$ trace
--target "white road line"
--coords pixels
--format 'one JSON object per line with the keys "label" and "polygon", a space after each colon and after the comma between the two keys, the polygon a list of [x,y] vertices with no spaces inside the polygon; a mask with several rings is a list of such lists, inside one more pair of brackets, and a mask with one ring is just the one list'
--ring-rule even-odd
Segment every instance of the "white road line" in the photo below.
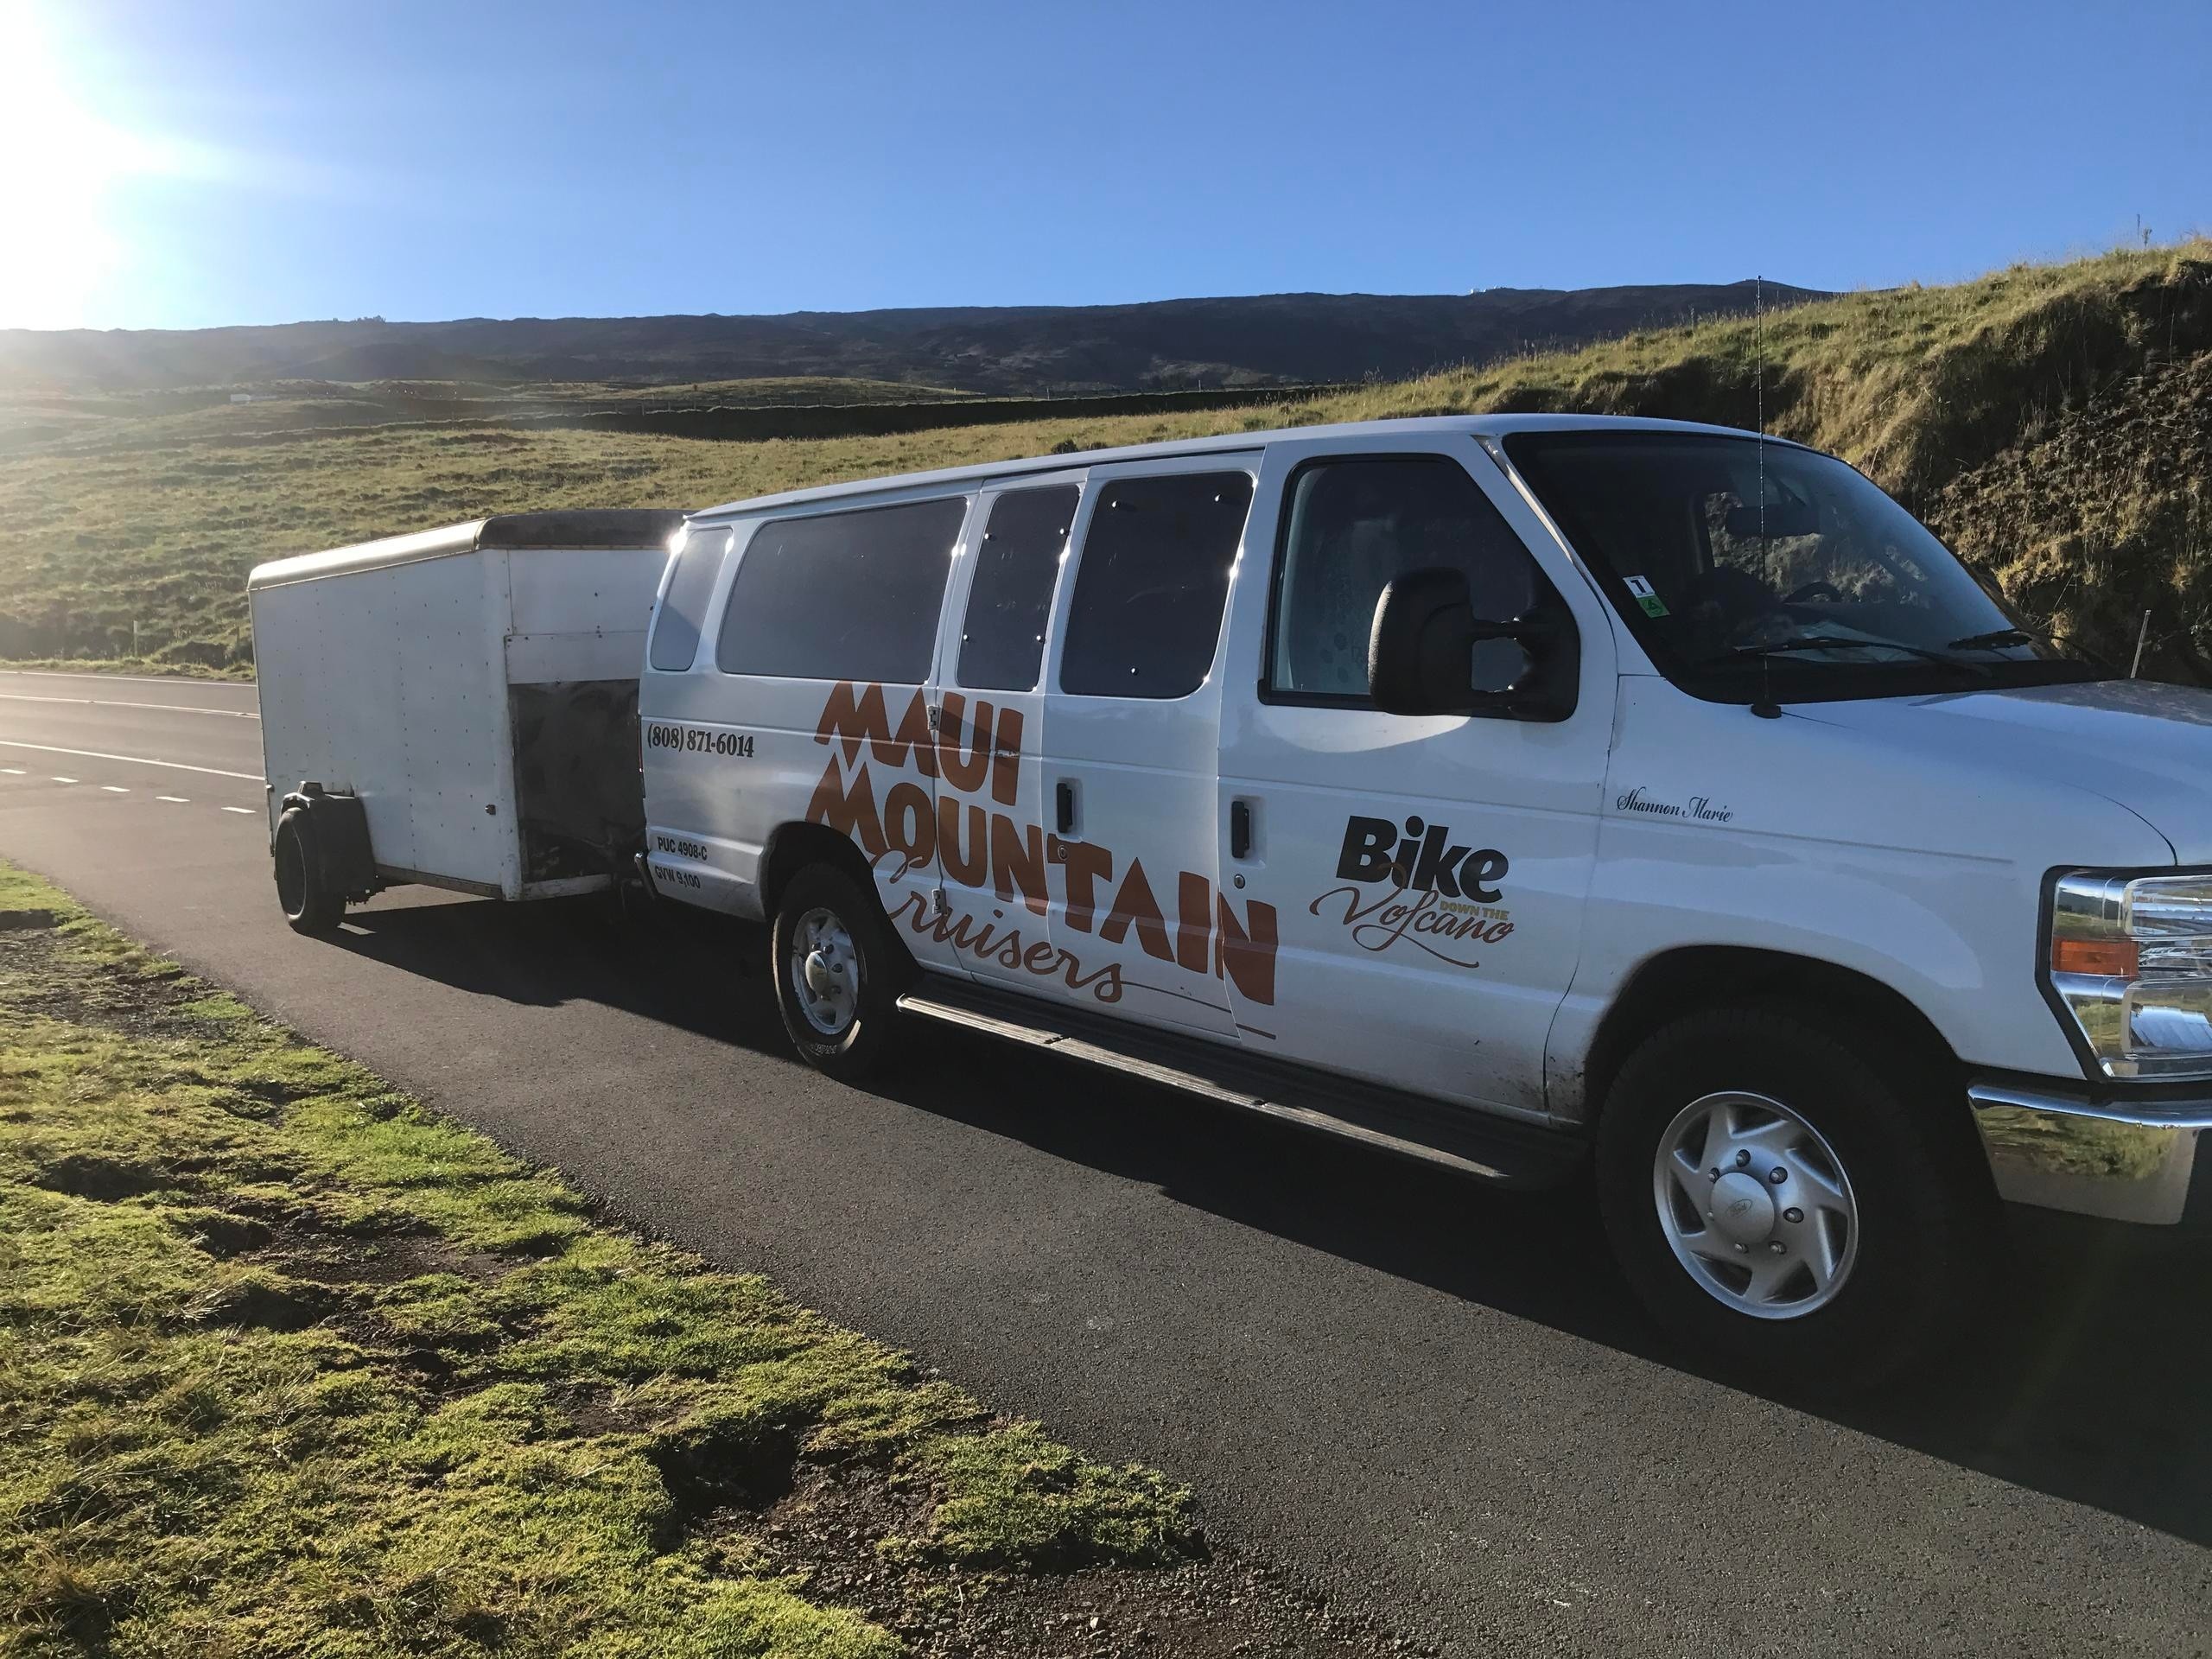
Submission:
{"label": "white road line", "polygon": [[0,773],[20,776],[27,775],[27,769],[16,767],[0,767]]}
{"label": "white road line", "polygon": [[226,812],[251,816],[257,816],[255,810],[229,805],[224,805],[220,810]]}
{"label": "white road line", "polygon": [[210,715],[258,721],[258,712],[224,709],[198,706],[136,702],[86,697],[41,696],[25,694],[0,693],[0,700],[109,707]]}
{"label": "white road line", "polygon": [[113,785],[104,785],[100,787],[106,792],[125,793],[131,792],[128,787]]}
{"label": "white road line", "polygon": [[265,781],[261,776],[149,758],[90,751],[3,740],[0,740],[1,747],[146,765],[259,783]]}
{"label": "white road line", "polygon": [[132,683],[159,684],[174,688],[206,686],[213,689],[251,687],[255,682],[207,679],[187,676],[136,675],[86,671],[0,670],[0,674],[9,677],[54,678],[79,683]]}
{"label": "white road line", "polygon": [[190,804],[189,798],[181,798],[163,795],[156,797],[157,801],[170,804]]}
{"label": "white road line", "polygon": [[76,778],[55,775],[51,777],[50,780],[57,784],[68,785],[73,785],[79,781]]}

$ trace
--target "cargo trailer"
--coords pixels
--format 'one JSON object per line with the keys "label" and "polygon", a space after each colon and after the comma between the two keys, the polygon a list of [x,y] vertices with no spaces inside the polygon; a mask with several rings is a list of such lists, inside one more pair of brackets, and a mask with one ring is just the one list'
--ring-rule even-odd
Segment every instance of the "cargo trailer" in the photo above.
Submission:
{"label": "cargo trailer", "polygon": [[637,695],[647,624],[682,512],[651,509],[515,513],[261,564],[247,582],[259,684],[270,830],[280,900],[296,929],[324,932],[336,925],[345,905],[396,884],[419,883],[511,901],[586,893],[618,880],[643,842]]}

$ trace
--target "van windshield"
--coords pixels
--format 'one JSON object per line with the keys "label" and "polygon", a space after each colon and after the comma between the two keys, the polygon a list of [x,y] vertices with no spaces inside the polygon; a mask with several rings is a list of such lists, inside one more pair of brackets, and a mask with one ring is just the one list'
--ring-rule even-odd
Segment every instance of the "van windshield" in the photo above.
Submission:
{"label": "van windshield", "polygon": [[2107,677],[2104,669],[2037,636],[1909,512],[1843,461],[1790,444],[1722,435],[1625,430],[1515,434],[1505,441],[1510,458],[1586,563],[1659,670],[1691,694],[1713,701],[1821,700]]}

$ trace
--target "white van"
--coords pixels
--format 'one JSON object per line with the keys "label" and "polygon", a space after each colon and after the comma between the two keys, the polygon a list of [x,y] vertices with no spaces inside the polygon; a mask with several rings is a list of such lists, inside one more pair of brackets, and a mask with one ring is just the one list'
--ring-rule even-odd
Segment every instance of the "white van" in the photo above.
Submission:
{"label": "white van", "polygon": [[1868,1375],[1910,1355],[1981,1290],[2002,1231],[1999,1197],[2145,1223],[2183,1218],[2199,1132],[2212,1123],[2212,696],[2115,677],[2039,639],[1908,513],[1845,463],[1794,444],[1716,428],[1593,418],[1494,416],[1305,428],[904,477],[745,501],[693,516],[661,589],[640,691],[650,880],[659,896],[772,923],[775,990],[799,1052],[839,1076],[880,1058],[901,1014],[953,1021],[1506,1182],[1559,1182],[1593,1158],[1604,1219],[1634,1286],[1668,1327],[1707,1350],[1810,1376]]}

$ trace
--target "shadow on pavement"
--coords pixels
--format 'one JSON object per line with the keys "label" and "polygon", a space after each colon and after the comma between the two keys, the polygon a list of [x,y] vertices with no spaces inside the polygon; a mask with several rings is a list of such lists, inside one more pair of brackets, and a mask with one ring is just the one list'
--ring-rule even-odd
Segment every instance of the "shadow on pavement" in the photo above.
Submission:
{"label": "shadow on pavement", "polygon": [[[1542,1195],[1483,1192],[1452,1174],[1227,1110],[1194,1110],[1191,1099],[980,1037],[929,1026],[916,1033],[902,1073],[870,1085],[873,1093],[1133,1181],[1234,1222],[1604,1344],[1743,1388],[1671,1350],[1630,1299],[1607,1255],[1587,1186]],[[2013,1211],[2017,1262],[2009,1299],[1968,1350],[1937,1370],[1878,1396],[1842,1403],[1790,1397],[1786,1403],[1934,1457],[2212,1546],[2212,1241],[2169,1231],[2110,1227],[2046,1211]],[[395,906],[351,913],[342,948],[476,994],[537,1006],[588,1001],[764,1053],[787,1052],[772,997],[762,931],[682,911],[643,927],[622,925],[611,905],[584,900],[524,906],[479,902]]]}

